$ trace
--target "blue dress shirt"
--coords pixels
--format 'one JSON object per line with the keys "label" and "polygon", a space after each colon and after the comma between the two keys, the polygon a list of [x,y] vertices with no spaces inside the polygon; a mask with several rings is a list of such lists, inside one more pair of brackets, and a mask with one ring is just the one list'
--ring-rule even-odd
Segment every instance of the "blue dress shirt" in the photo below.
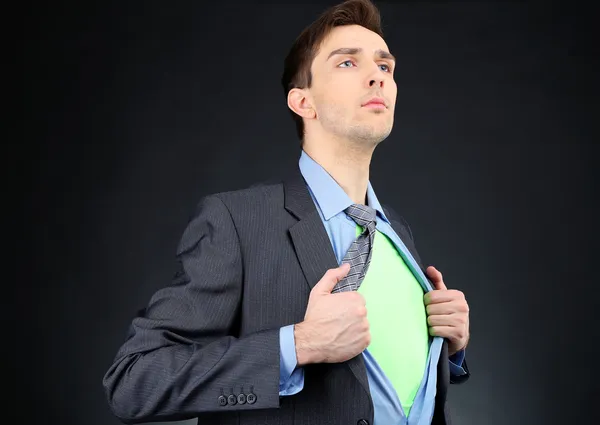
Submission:
{"label": "blue dress shirt", "polygon": [[[432,337],[430,341],[430,347],[425,374],[407,419],[394,388],[367,349],[363,353],[372,398],[374,405],[374,425],[429,425],[433,416],[437,379],[437,365],[443,340],[441,337]],[[343,212],[353,202],[339,185],[327,172],[303,150],[299,162],[301,172],[308,185],[309,191],[326,229],[339,265],[355,237],[356,223]],[[304,372],[302,368],[297,368],[297,363],[293,324],[280,328],[280,396],[288,396],[300,392],[304,385]],[[369,182],[367,192],[367,204],[377,211],[377,230],[386,235],[393,243],[425,291],[432,289],[425,276],[404,244],[392,228]],[[461,367],[464,357],[464,351],[460,351],[450,358],[450,373],[455,376],[466,374],[465,370]]]}

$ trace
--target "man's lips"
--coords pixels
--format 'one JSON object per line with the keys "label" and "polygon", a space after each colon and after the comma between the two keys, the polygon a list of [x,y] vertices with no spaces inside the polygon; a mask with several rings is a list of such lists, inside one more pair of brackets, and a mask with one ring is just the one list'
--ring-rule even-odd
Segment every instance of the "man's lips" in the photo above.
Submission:
{"label": "man's lips", "polygon": [[364,104],[363,105],[364,107],[373,108],[378,108],[382,109],[387,107],[386,106],[385,101],[381,98],[372,98]]}

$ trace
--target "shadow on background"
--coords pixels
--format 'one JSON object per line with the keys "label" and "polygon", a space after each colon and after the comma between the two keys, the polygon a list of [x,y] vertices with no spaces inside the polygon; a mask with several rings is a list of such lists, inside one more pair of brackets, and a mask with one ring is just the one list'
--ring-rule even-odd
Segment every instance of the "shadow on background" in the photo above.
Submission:
{"label": "shadow on background", "polygon": [[[146,305],[153,292],[169,283],[173,273],[175,248],[195,203],[205,194],[242,188],[283,174],[298,164],[298,144],[279,81],[284,57],[297,34],[329,4],[255,4],[152,1],[52,4],[30,8],[25,23],[24,143],[18,140],[18,153],[5,159],[17,176],[8,183],[19,187],[17,198],[4,197],[24,208],[4,225],[16,234],[4,240],[16,258],[11,264],[20,275],[11,283],[19,292],[15,313],[14,367],[18,375],[15,392],[50,424],[118,425],[108,408],[101,383],[136,311]],[[597,330],[597,256],[597,179],[598,59],[593,12],[574,2],[401,2],[380,4],[387,45],[397,58],[398,96],[394,131],[373,156],[371,180],[379,198],[408,219],[422,260],[441,269],[448,285],[464,291],[471,307],[471,341],[467,354],[473,377],[466,385],[449,388],[449,407],[457,425],[538,425],[590,423],[596,379],[586,360],[596,356],[589,344],[590,331]]]}

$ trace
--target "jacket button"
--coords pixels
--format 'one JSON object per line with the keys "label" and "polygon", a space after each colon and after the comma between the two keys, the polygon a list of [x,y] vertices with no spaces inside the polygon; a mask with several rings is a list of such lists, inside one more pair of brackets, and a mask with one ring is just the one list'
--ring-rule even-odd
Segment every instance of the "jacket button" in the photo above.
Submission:
{"label": "jacket button", "polygon": [[248,393],[246,397],[247,403],[252,404],[254,404],[255,403],[257,398],[255,394],[251,393]]}
{"label": "jacket button", "polygon": [[357,425],[369,425],[369,422],[365,419],[360,419],[359,421],[358,419]]}
{"label": "jacket button", "polygon": [[245,404],[246,402],[246,395],[244,393],[240,393],[237,397],[237,402],[240,404]]}
{"label": "jacket button", "polygon": [[218,402],[220,406],[224,406],[227,405],[227,400],[225,396],[222,395],[218,397]]}
{"label": "jacket button", "polygon": [[234,394],[228,396],[228,404],[231,405],[235,405],[237,402],[237,398]]}

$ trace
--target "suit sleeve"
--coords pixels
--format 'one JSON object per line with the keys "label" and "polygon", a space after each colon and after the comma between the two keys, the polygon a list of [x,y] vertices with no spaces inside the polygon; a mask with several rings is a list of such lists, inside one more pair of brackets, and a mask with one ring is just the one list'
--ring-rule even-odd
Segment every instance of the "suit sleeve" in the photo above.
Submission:
{"label": "suit sleeve", "polygon": [[[116,416],[124,423],[182,420],[198,416],[203,413],[254,409],[277,408],[279,404],[279,361],[280,355],[279,328],[265,330],[239,338],[235,337],[235,325],[241,302],[243,272],[239,240],[232,218],[227,208],[216,194],[202,199],[193,218],[186,227],[177,250],[178,271],[170,285],[155,292],[144,312],[133,319],[126,340],[117,353],[113,363],[104,376],[103,383],[109,405]],[[231,394],[236,396],[242,392],[255,394],[255,402],[221,404]]]}

